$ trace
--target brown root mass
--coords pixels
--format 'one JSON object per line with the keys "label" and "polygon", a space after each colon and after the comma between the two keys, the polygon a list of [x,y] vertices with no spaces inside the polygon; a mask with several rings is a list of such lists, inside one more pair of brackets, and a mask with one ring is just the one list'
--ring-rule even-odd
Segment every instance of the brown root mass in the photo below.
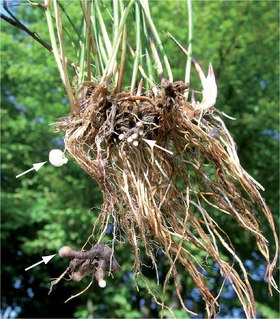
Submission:
{"label": "brown root mass", "polygon": [[[277,255],[271,263],[266,239],[262,235],[254,207],[259,206],[263,212],[275,233],[274,225],[271,213],[259,192],[262,187],[241,167],[232,138],[220,116],[220,112],[213,108],[203,111],[188,102],[183,93],[187,86],[181,82],[168,83],[165,79],[160,86],[140,96],[134,96],[127,92],[117,94],[110,92],[105,84],[96,85],[92,82],[85,82],[76,94],[76,101],[79,113],[60,119],[57,126],[59,130],[64,130],[66,149],[83,169],[97,181],[103,194],[104,201],[91,236],[99,236],[99,243],[105,234],[109,221],[114,222],[114,229],[121,229],[126,235],[133,249],[135,256],[134,271],[146,282],[141,272],[141,253],[139,242],[143,243],[146,252],[157,270],[156,249],[162,249],[171,265],[163,286],[173,277],[177,293],[183,308],[190,312],[185,306],[181,295],[177,269],[178,262],[186,268],[199,290],[206,304],[208,316],[216,316],[218,308],[218,296],[214,296],[208,287],[202,272],[203,267],[194,255],[197,250],[204,251],[219,267],[220,275],[230,281],[244,308],[247,318],[255,317],[256,313],[253,293],[246,270],[227,236],[214,218],[213,211],[219,211],[221,215],[226,215],[254,236],[260,251],[267,261],[267,275],[269,286],[276,286],[272,275]],[[164,307],[164,287],[162,300],[155,300]],[[148,291],[155,296],[147,284]],[[156,145],[148,143],[155,140]]]}

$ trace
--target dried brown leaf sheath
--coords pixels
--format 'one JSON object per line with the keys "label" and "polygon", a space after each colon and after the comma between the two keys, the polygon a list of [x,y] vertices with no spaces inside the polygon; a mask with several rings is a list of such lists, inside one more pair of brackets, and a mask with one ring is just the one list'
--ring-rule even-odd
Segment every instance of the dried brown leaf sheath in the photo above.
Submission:
{"label": "dried brown leaf sheath", "polygon": [[[157,268],[155,254],[156,249],[162,249],[170,263],[170,270],[165,281],[172,277],[182,306],[187,311],[181,296],[176,265],[180,263],[186,268],[200,291],[205,302],[209,318],[217,314],[218,301],[207,286],[204,276],[201,272],[202,266],[194,254],[197,249],[204,251],[219,267],[220,275],[230,281],[242,304],[248,318],[256,317],[254,297],[245,267],[237,255],[229,239],[213,216],[213,210],[219,211],[221,216],[227,215],[254,236],[260,251],[267,261],[267,277],[271,293],[271,286],[276,286],[272,275],[278,252],[278,242],[271,213],[259,192],[262,187],[242,168],[239,162],[234,143],[217,110],[213,107],[203,111],[195,109],[184,97],[183,91],[187,87],[181,82],[170,83],[165,80],[161,86],[147,92],[142,96],[132,96],[126,92],[116,94],[110,93],[105,85],[97,85],[91,82],[83,83],[76,95],[76,103],[80,113],[61,119],[58,123],[58,129],[65,131],[65,144],[68,151],[82,168],[97,181],[103,194],[104,201],[92,234],[102,240],[110,218],[125,234],[134,250],[135,258],[134,272],[141,275],[141,263],[139,241],[143,243],[147,254]],[[260,225],[254,207],[259,206],[267,219],[275,236],[276,246],[276,256],[271,263],[267,243],[260,229]],[[152,147],[143,139],[155,141],[159,147]],[[164,308],[163,301],[158,301]]]}

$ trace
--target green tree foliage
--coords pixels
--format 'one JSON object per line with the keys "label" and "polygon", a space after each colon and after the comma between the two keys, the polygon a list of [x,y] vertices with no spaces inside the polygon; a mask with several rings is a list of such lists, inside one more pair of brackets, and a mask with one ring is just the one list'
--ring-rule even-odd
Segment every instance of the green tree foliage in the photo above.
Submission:
{"label": "green tree foliage", "polygon": [[[38,173],[32,172],[17,180],[15,176],[31,167],[33,163],[47,160],[48,151],[53,148],[64,148],[61,134],[55,133],[51,124],[69,112],[67,101],[52,55],[24,33],[1,21],[1,70],[2,166],[2,312],[12,318],[16,313],[20,317],[49,317],[64,318],[123,317],[128,318],[159,317],[160,310],[143,287],[143,283],[139,282],[139,292],[135,288],[132,273],[133,257],[126,243],[117,247],[117,256],[122,268],[103,290],[94,285],[87,293],[64,305],[65,299],[86,287],[87,281],[77,284],[64,282],[56,286],[51,296],[47,295],[50,278],[58,276],[66,266],[66,262],[55,257],[48,266],[41,265],[25,273],[24,268],[40,260],[42,255],[54,254],[64,244],[80,249],[91,232],[102,198],[96,185],[73,161],[59,169],[46,164]],[[213,63],[219,90],[217,108],[238,119],[227,123],[237,143],[242,164],[266,188],[265,197],[276,217],[279,199],[278,188],[278,144],[279,140],[277,99],[279,71],[276,67],[279,55],[277,32],[279,4],[273,1],[194,1],[194,54],[205,69],[209,62]],[[271,318],[277,317],[277,298],[267,298],[267,287],[261,279],[263,275],[263,260],[254,252],[255,244],[249,236],[232,224],[224,223],[225,230],[238,246],[238,252],[245,261],[251,274],[260,317]],[[187,11],[185,1],[160,1],[151,3],[152,13],[158,28],[171,33],[187,48]],[[43,13],[33,7],[21,6],[13,10],[31,30],[36,31],[44,40],[49,41]],[[176,79],[183,79],[186,59],[173,42],[162,34],[163,43],[169,56]],[[187,304],[203,316],[204,312],[202,301],[183,269],[180,280]],[[242,313],[229,286],[226,286],[222,299],[221,315],[228,315],[232,317],[243,317]],[[174,288],[170,285],[167,290],[167,303],[173,307],[177,316],[187,318],[186,314],[182,312],[174,295]],[[161,280],[168,270],[164,262],[164,256],[158,255]],[[144,272],[156,288],[155,271],[148,265]],[[217,270],[213,269],[213,291],[220,281]],[[191,86],[197,88],[197,82],[193,72]]]}

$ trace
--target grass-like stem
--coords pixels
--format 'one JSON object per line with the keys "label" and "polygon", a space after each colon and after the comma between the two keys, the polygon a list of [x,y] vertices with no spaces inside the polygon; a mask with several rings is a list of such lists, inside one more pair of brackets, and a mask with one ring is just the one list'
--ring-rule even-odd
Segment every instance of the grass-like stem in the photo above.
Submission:
{"label": "grass-like stem", "polygon": [[134,56],[134,63],[133,68],[131,81],[131,85],[130,92],[133,93],[135,86],[137,77],[139,62],[140,55],[141,49],[141,36],[140,38],[141,30],[141,24],[139,2],[140,1],[136,0],[135,3],[135,13],[136,33],[136,38],[135,40],[136,44],[136,48]]}
{"label": "grass-like stem", "polygon": [[[116,90],[118,93],[121,92],[123,84],[123,79],[125,70],[127,45],[126,43],[127,39],[126,25],[125,24],[123,31],[122,38],[121,57],[119,72],[119,77],[118,77]],[[121,12],[125,11],[124,10],[124,7],[123,2],[124,1],[120,0],[120,4]]]}
{"label": "grass-like stem", "polygon": [[[97,23],[95,2],[96,1],[92,2],[92,7],[91,23],[93,29],[94,41],[93,41],[95,45],[96,49],[95,63],[99,66],[99,73],[95,76],[101,77],[105,69],[105,64],[102,55],[100,45],[103,49],[102,38],[102,37],[100,33],[100,29]],[[106,57],[106,52],[105,55]]]}
{"label": "grass-like stem", "polygon": [[54,8],[56,25],[57,32],[59,44],[60,52],[61,58],[62,56],[61,63],[62,69],[64,74],[65,86],[69,99],[71,109],[75,114],[76,109],[76,105],[74,101],[74,97],[71,86],[68,73],[67,66],[65,58],[64,45],[62,29],[62,24],[59,6],[58,7],[57,0],[53,0],[53,4]]}
{"label": "grass-like stem", "polygon": [[79,63],[80,67],[80,71],[78,74],[78,84],[82,84],[80,83],[84,82],[84,78],[85,60],[85,49],[86,41],[84,40],[86,36],[86,23],[84,19],[83,23],[82,32],[82,39],[80,42],[80,55],[79,53],[80,59]]}
{"label": "grass-like stem", "polygon": [[[119,22],[119,13],[118,15],[119,11],[118,8],[119,0],[112,0],[113,2],[113,18],[114,34],[114,38],[117,34],[117,33]],[[121,7],[121,2],[120,5]]]}
{"label": "grass-like stem", "polygon": [[[149,76],[145,71],[142,64],[138,64],[140,65],[138,67],[142,77],[146,80],[149,85],[152,86],[154,85],[154,83]],[[134,58],[135,54],[135,53],[132,48],[133,47],[129,46],[129,49],[133,58]]]}
{"label": "grass-like stem", "polygon": [[153,68],[151,59],[149,51],[147,47],[149,45],[150,41],[150,37],[148,32],[146,23],[145,18],[145,14],[142,9],[142,21],[143,31],[145,38],[146,43],[145,52],[145,57],[147,68],[148,75],[147,73],[147,75],[149,79],[149,81],[148,81],[150,84],[154,82],[153,73]]}
{"label": "grass-like stem", "polygon": [[152,55],[156,65],[158,77],[159,77],[161,81],[164,77],[164,72],[160,57],[157,50],[154,39],[152,35],[150,35],[150,45],[152,53]]}
{"label": "grass-like stem", "polygon": [[[192,6],[192,0],[187,0],[188,16],[188,53],[186,66],[185,75],[185,83],[190,83],[191,64],[192,62],[192,51],[193,33],[193,25]],[[188,89],[185,93],[186,99],[188,98],[188,91],[189,93]]]}
{"label": "grass-like stem", "polygon": [[130,10],[135,0],[130,0],[129,4],[127,6],[124,11],[119,24],[117,36],[114,39],[112,53],[109,59],[108,63],[101,79],[101,83],[105,81],[105,80],[113,75],[114,66],[116,63],[116,59],[120,43],[120,39],[121,39],[127,17]]}
{"label": "grass-like stem", "polygon": [[63,83],[65,86],[65,76],[63,70],[59,52],[58,49],[55,36],[54,29],[52,21],[52,15],[51,17],[50,7],[47,7],[45,12],[46,14],[46,16],[48,27],[51,43],[53,52],[58,69]]}
{"label": "grass-like stem", "polygon": [[100,28],[102,35],[102,39],[104,40],[105,46],[107,52],[107,56],[110,56],[112,52],[112,43],[109,37],[105,22],[104,21],[102,14],[100,10],[98,1],[95,1],[96,10],[97,16],[96,16],[98,20],[100,27]]}
{"label": "grass-like stem", "polygon": [[75,113],[75,107],[74,98],[67,71],[65,56],[64,52],[62,34],[62,28],[60,15],[56,0],[53,0],[53,2],[55,13],[55,18],[57,27],[57,31],[59,40],[60,52],[58,48],[54,28],[52,21],[52,18],[50,10],[50,6],[46,7],[46,16],[50,37],[53,50],[53,55],[54,53],[56,63],[63,83],[66,89],[69,99],[72,113]]}
{"label": "grass-like stem", "polygon": [[172,70],[169,63],[167,56],[164,50],[163,46],[156,28],[153,22],[149,8],[149,4],[148,0],[140,0],[141,5],[144,10],[147,21],[152,33],[155,40],[156,41],[152,41],[155,42],[156,46],[159,50],[163,58],[163,61],[165,65],[169,81],[172,82],[173,82],[173,77]]}

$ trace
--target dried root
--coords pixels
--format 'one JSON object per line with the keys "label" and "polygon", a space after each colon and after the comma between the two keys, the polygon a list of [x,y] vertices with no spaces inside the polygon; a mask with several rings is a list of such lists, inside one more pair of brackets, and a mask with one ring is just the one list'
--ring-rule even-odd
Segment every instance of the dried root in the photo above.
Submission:
{"label": "dried root", "polygon": [[[118,93],[110,92],[105,84],[96,85],[92,82],[87,82],[82,85],[76,95],[78,113],[58,120],[57,129],[65,131],[65,141],[66,149],[83,169],[97,181],[103,194],[104,201],[92,234],[93,237],[99,236],[100,243],[110,220],[115,228],[125,233],[133,249],[135,256],[134,272],[141,275],[141,251],[138,243],[143,242],[146,252],[157,270],[156,253],[159,249],[163,251],[171,265],[164,283],[173,278],[179,300],[186,311],[191,312],[185,305],[181,295],[176,265],[179,263],[186,268],[204,299],[209,317],[216,316],[218,309],[218,296],[214,296],[208,287],[203,274],[203,266],[195,257],[196,250],[203,251],[219,268],[220,275],[230,281],[243,306],[247,317],[251,318],[256,316],[254,297],[245,267],[235,251],[229,239],[212,212],[219,211],[221,216],[225,216],[239,225],[254,236],[260,251],[267,262],[267,277],[271,293],[271,286],[277,287],[272,275],[277,260],[278,242],[271,213],[258,191],[263,188],[240,165],[234,142],[217,110],[210,104],[202,108],[194,102],[189,104],[183,93],[189,87],[181,82],[168,83],[165,79],[161,85],[143,94],[139,91],[135,97],[127,92]],[[109,263],[107,258],[86,258],[91,252],[79,252],[83,257],[79,258],[77,254],[70,255],[75,258],[68,267],[74,281],[94,272],[97,277],[97,268]],[[276,255],[271,263],[267,241],[261,231],[257,215],[257,207],[261,208],[269,223],[275,236],[276,248]],[[164,301],[158,301],[164,308]]]}

